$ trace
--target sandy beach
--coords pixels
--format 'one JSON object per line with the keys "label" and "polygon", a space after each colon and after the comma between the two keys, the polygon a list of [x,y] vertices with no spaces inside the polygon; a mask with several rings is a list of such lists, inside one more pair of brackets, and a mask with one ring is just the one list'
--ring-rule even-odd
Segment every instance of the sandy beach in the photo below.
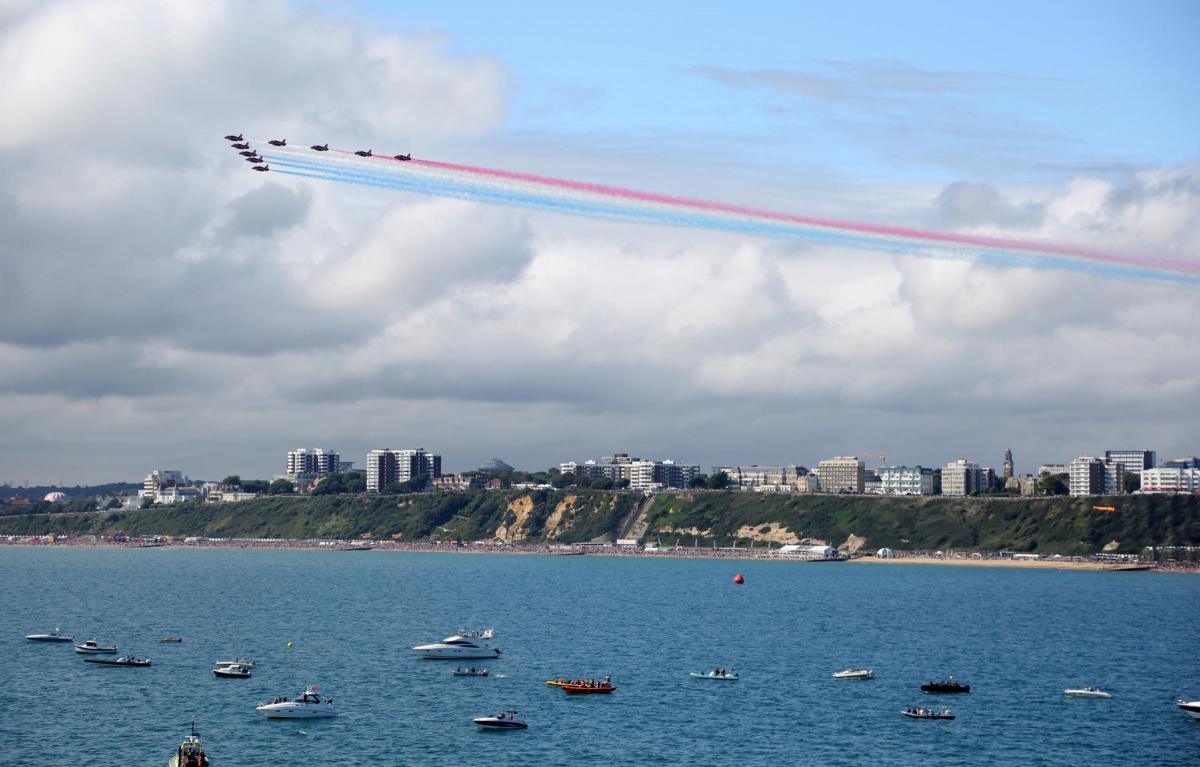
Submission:
{"label": "sandy beach", "polygon": [[1088,561],[1008,559],[993,558],[989,559],[955,558],[921,556],[881,558],[871,556],[851,559],[849,563],[864,564],[903,565],[927,565],[977,567],[1071,570],[1103,570],[1114,565],[1106,563]]}

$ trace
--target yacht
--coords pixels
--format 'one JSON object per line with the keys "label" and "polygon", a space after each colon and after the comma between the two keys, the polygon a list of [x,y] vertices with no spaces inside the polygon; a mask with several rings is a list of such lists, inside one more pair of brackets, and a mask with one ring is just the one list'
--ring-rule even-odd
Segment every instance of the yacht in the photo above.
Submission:
{"label": "yacht", "polygon": [[75,652],[81,654],[115,654],[118,649],[116,644],[105,645],[99,644],[95,638],[84,641],[84,643],[74,645]]}
{"label": "yacht", "polygon": [[1181,700],[1177,700],[1177,706],[1194,719],[1200,719],[1200,700],[1188,702]]}
{"label": "yacht", "polygon": [[337,712],[333,707],[332,699],[321,699],[317,693],[320,688],[310,685],[305,690],[300,697],[292,700],[284,696],[277,697],[270,701],[259,705],[255,708],[267,718],[274,719],[309,718],[329,717],[336,716]]}
{"label": "yacht", "polygon": [[1070,697],[1099,698],[1107,699],[1112,697],[1110,693],[1101,690],[1093,686],[1089,686],[1082,688],[1071,688],[1064,690],[1065,694]]}
{"label": "yacht", "polygon": [[476,717],[472,720],[477,726],[483,729],[514,730],[512,729],[527,729],[528,725],[525,719],[515,711],[511,710],[510,711],[502,712],[495,716]]}
{"label": "yacht", "polygon": [[494,631],[489,629],[482,632],[461,631],[439,642],[415,646],[411,649],[422,658],[435,659],[473,659],[494,658],[500,656],[501,650],[492,646]]}
{"label": "yacht", "polygon": [[242,663],[226,663],[224,664],[219,664],[212,670],[215,676],[225,678],[251,678],[253,667]]}
{"label": "yacht", "polygon": [[30,641],[51,642],[74,642],[74,634],[64,634],[58,626],[52,632],[31,634],[25,636],[25,639]]}
{"label": "yacht", "polygon": [[169,758],[168,767],[209,767],[209,763],[202,743],[193,727],[191,734],[184,739],[177,750],[178,751]]}
{"label": "yacht", "polygon": [[837,679],[873,679],[873,670],[867,669],[846,669],[832,674],[832,678]]}

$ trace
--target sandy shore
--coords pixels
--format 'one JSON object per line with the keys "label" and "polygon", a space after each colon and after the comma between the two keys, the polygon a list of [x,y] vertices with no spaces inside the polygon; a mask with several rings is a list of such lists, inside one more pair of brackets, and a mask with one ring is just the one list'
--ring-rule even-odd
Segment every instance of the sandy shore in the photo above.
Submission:
{"label": "sandy shore", "polygon": [[928,557],[913,556],[889,558],[863,557],[850,560],[849,563],[895,565],[930,565],[976,567],[1077,570],[1103,570],[1111,565],[1098,562],[1078,562],[1066,560],[1051,561],[1043,560],[985,559]]}

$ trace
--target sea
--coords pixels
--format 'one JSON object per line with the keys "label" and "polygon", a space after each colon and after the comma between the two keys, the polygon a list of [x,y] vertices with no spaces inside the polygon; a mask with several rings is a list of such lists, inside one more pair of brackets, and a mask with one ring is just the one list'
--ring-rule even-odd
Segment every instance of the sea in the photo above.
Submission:
{"label": "sea", "polygon": [[[692,559],[168,548],[4,548],[0,560],[0,765],[163,765],[195,724],[213,765],[919,765],[1200,765],[1200,724],[1175,708],[1175,698],[1200,699],[1200,579],[1193,575]],[[491,670],[488,678],[453,677],[451,662],[418,659],[409,648],[459,631],[495,628],[502,658],[471,662]],[[22,636],[57,626],[154,661],[150,669],[86,665],[69,645],[28,642]],[[338,718],[303,721],[265,720],[254,706],[277,695],[296,695],[309,683],[334,700]],[[611,695],[572,697],[543,683],[549,678],[611,676],[618,689]],[[527,731],[479,732],[471,719],[515,708],[530,721]],[[219,679],[210,672],[216,659],[255,658],[252,679]],[[951,674],[973,687],[967,695],[924,696],[918,685]],[[901,708],[945,704],[958,715],[954,721],[917,721],[900,716]],[[1063,689],[1089,684],[1113,693],[1110,700],[1066,698]],[[835,681],[830,674],[846,667],[871,667],[873,681]],[[736,668],[737,682],[694,680],[688,672]],[[184,637],[182,645],[159,644],[170,634]]]}

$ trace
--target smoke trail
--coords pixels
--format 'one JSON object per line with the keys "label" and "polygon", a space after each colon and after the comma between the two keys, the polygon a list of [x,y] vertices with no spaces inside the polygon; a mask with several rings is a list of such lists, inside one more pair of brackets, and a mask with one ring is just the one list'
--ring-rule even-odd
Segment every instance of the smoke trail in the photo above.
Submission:
{"label": "smoke trail", "polygon": [[1056,268],[1114,276],[1163,279],[1200,285],[1200,264],[1112,255],[1050,243],[934,232],[809,217],[533,175],[424,160],[398,161],[387,157],[359,158],[349,151],[333,150],[339,154],[321,154],[302,148],[276,148],[265,145],[261,153],[277,172],[310,178],[601,219],[724,231],[933,258],[977,261],[1011,267]]}

